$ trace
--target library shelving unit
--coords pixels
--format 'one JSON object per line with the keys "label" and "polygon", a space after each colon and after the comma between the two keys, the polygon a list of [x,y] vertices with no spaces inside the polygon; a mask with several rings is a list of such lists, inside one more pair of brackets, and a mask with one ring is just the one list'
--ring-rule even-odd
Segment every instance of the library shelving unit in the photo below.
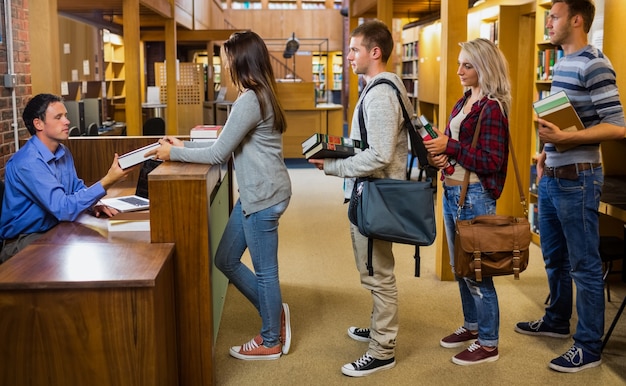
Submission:
{"label": "library shelving unit", "polygon": [[329,52],[331,66],[329,69],[331,73],[329,77],[330,81],[330,87],[332,98],[328,101],[334,103],[341,104],[341,93],[343,86],[343,57],[341,52]]}
{"label": "library shelving unit", "polygon": [[126,96],[125,91],[125,61],[123,40],[121,36],[103,30],[103,54],[105,70],[104,72],[105,76],[106,98],[112,111],[107,112],[115,121],[124,121],[125,101]]}
{"label": "library shelving unit", "polygon": [[319,53],[314,53],[312,57],[312,64],[313,82],[315,86],[316,103],[323,103],[328,101],[327,87],[328,59],[327,55]]}
{"label": "library shelving unit", "polygon": [[419,27],[410,27],[409,27],[402,30],[402,59],[401,76],[408,95],[413,105],[414,111],[417,111],[418,91],[418,79],[419,57]]}
{"label": "library shelving unit", "polygon": [[[535,29],[535,51],[534,66],[535,70],[534,79],[534,100],[537,100],[548,95],[551,87],[551,72],[559,50],[549,42],[546,27],[546,17],[549,13],[551,6],[551,2],[546,0],[536,0]],[[532,239],[534,243],[540,245],[538,224],[537,197],[536,184],[533,179],[536,179],[536,166],[537,158],[542,150],[542,144],[538,137],[537,127],[535,122],[531,129],[530,180],[530,185],[528,209],[529,221],[531,225]]]}

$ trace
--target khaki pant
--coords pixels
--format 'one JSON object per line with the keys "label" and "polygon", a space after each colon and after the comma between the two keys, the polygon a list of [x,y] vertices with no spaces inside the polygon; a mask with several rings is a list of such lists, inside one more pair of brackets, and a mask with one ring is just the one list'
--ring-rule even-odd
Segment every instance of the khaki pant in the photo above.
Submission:
{"label": "khaki pant", "polygon": [[350,223],[350,228],[356,265],[359,272],[362,286],[371,292],[373,303],[370,326],[370,340],[368,352],[374,357],[382,360],[391,358],[395,356],[396,339],[398,331],[398,295],[394,271],[395,262],[392,250],[392,243],[380,240],[374,240],[372,256],[373,276],[369,276],[367,265],[368,255],[368,238],[359,233],[358,227]]}

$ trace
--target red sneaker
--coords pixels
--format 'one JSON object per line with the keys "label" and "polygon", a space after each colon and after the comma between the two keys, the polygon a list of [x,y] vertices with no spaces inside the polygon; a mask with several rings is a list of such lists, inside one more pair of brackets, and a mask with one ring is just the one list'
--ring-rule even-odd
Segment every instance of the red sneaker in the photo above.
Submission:
{"label": "red sneaker", "polygon": [[470,341],[475,341],[479,335],[477,333],[473,333],[463,327],[459,327],[455,332],[445,337],[440,340],[440,346],[447,348],[453,348],[462,346],[465,342]]}
{"label": "red sneaker", "polygon": [[281,354],[281,345],[277,345],[273,347],[266,347],[262,344],[264,339],[258,334],[255,338],[241,346],[234,346],[230,348],[230,355],[236,358],[244,360],[271,360],[280,358]]}
{"label": "red sneaker", "polygon": [[452,362],[459,365],[470,365],[488,362],[493,362],[499,359],[499,356],[497,347],[490,351],[487,350],[482,346],[476,342],[470,345],[466,350],[452,357]]}
{"label": "red sneaker", "polygon": [[282,345],[282,353],[286,355],[289,352],[291,343],[291,337],[290,314],[289,307],[286,303],[282,303],[281,322],[281,329],[280,338]]}

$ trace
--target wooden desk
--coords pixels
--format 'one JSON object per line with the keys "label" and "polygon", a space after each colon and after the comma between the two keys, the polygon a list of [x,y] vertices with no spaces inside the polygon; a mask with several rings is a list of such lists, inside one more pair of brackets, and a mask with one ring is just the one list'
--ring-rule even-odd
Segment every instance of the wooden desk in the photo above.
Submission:
{"label": "wooden desk", "polygon": [[125,243],[115,244],[104,242],[84,228],[87,233],[83,239],[80,235],[62,238],[61,233],[69,222],[55,228],[54,235],[29,246],[0,266],[0,355],[2,362],[0,369],[0,385],[161,385],[177,385],[177,372],[173,284],[173,244]]}
{"label": "wooden desk", "polygon": [[[192,386],[215,385],[214,346],[229,280],[214,266],[212,260],[232,208],[232,185],[229,167],[166,162],[149,174],[151,229],[149,241],[153,243],[175,243],[176,254],[174,260],[174,284],[177,330],[179,384]],[[87,181],[96,181],[106,174],[114,153],[121,154],[154,142],[154,137],[75,137],[66,142],[74,157],[79,177]],[[58,226],[45,235],[39,242],[69,242],[77,238],[74,234],[78,230],[85,232],[81,237],[82,242],[98,240],[98,232],[80,227],[76,229],[63,229]],[[100,240],[123,244],[123,233]],[[128,181],[136,181],[138,172],[128,177]],[[61,224],[65,227],[77,226],[74,224]]]}

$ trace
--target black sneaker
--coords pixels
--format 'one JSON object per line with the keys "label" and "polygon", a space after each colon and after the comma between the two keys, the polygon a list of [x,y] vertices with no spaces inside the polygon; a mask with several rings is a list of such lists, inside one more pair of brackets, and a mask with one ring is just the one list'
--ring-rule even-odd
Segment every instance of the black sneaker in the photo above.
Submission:
{"label": "black sneaker", "polygon": [[356,377],[366,376],[381,370],[392,369],[395,365],[395,358],[391,358],[383,360],[377,359],[373,357],[368,353],[367,353],[354,362],[343,365],[341,370],[344,375]]}
{"label": "black sneaker", "polygon": [[515,331],[522,334],[541,336],[547,336],[557,338],[567,338],[570,336],[569,329],[565,328],[557,329],[551,327],[544,323],[543,318],[535,321],[527,322],[521,322],[517,323],[515,327]]}
{"label": "black sneaker", "polygon": [[574,373],[585,369],[599,366],[601,363],[601,357],[586,352],[581,348],[574,346],[572,346],[568,351],[561,356],[552,360],[549,365],[550,368],[556,371],[570,373]]}
{"label": "black sneaker", "polygon": [[370,332],[369,328],[348,327],[348,334],[352,339],[363,342],[369,342],[370,340]]}

